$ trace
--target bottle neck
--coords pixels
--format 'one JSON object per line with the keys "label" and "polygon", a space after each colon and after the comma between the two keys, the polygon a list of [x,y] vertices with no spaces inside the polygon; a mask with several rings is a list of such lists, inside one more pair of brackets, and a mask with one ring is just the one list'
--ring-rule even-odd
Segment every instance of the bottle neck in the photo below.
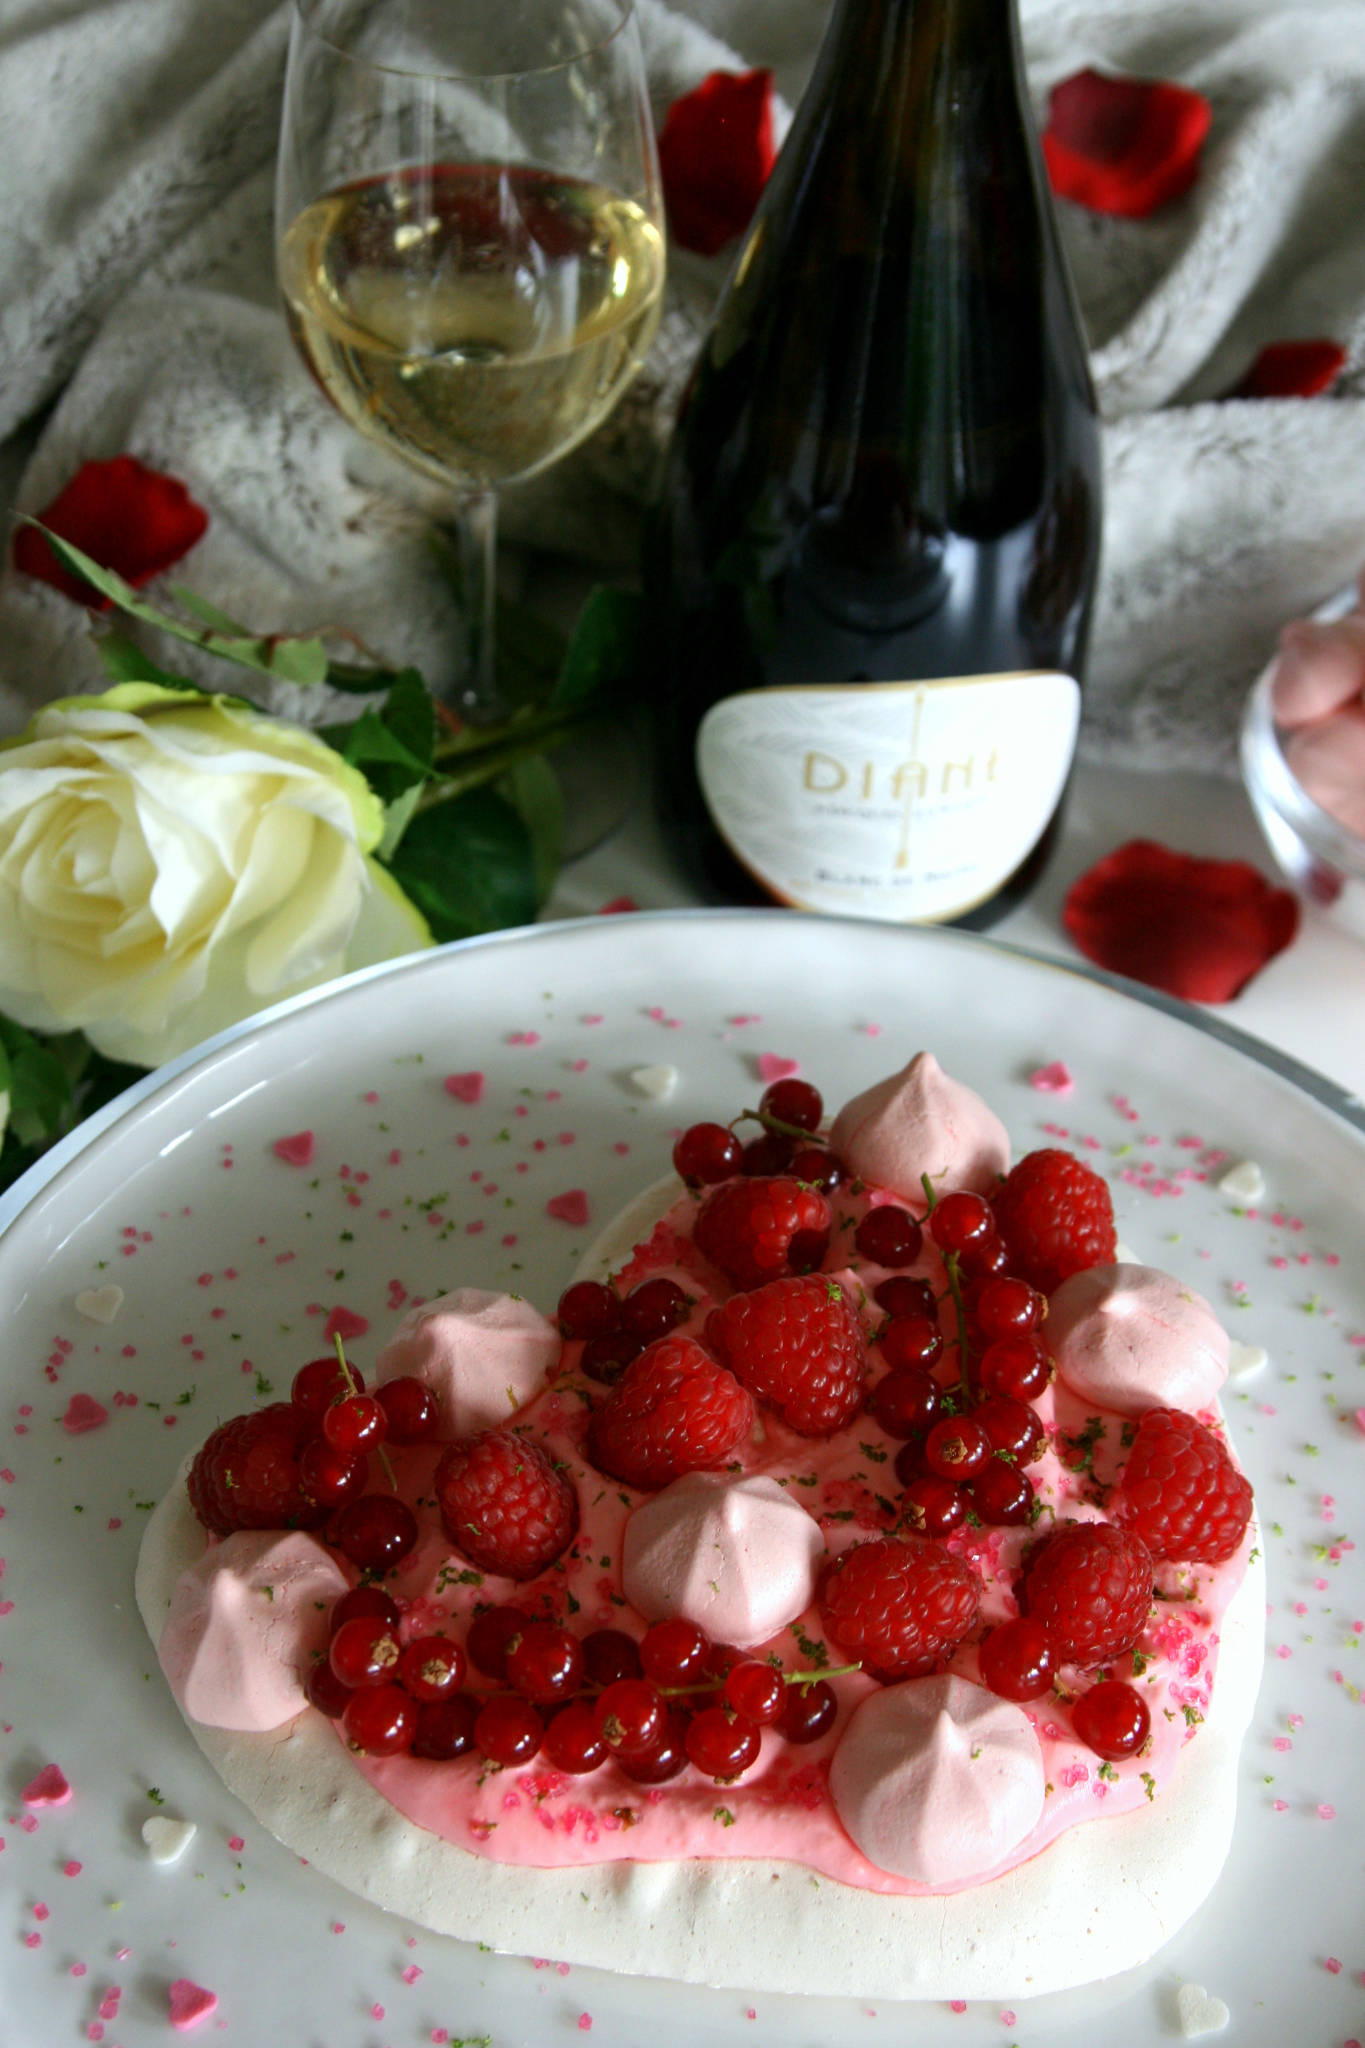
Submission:
{"label": "bottle neck", "polygon": [[977,64],[1021,70],[1017,0],[834,0],[807,94],[812,98],[843,87],[852,90],[864,106],[887,91],[900,92],[913,74],[924,75],[937,58],[951,55],[955,61]]}

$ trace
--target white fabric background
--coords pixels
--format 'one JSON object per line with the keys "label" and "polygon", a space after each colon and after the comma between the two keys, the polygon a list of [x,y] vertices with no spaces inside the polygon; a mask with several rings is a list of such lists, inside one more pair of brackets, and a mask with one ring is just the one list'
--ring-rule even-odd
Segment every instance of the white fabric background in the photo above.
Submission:
{"label": "white fabric background", "polygon": [[[1062,210],[1106,422],[1107,526],[1083,748],[1109,762],[1230,768],[1238,703],[1282,624],[1350,580],[1365,559],[1365,8],[1357,0],[1021,0],[1030,77],[1040,108],[1052,82],[1088,64],[1180,79],[1211,97],[1215,123],[1195,191],[1146,223]],[[458,662],[459,624],[423,537],[434,494],[367,449],[323,404],[293,357],[274,298],[270,195],[288,10],[276,0],[0,0],[0,113],[9,231],[0,246],[0,509],[38,510],[84,459],[130,452],[181,477],[212,515],[209,533],[176,574],[260,630],[345,625],[389,659],[415,660],[437,684]],[[534,483],[504,495],[506,538],[618,570],[633,563],[640,507],[653,485],[674,402],[727,260],[676,262],[658,346],[623,407],[587,447]],[[828,0],[637,0],[657,112],[715,66],[772,65],[788,104],[800,93]],[[0,728],[16,729],[35,701],[101,683],[79,607],[7,569],[0,586]],[[1312,401],[1222,401],[1264,342],[1319,334],[1344,343],[1350,363],[1333,396]]]}

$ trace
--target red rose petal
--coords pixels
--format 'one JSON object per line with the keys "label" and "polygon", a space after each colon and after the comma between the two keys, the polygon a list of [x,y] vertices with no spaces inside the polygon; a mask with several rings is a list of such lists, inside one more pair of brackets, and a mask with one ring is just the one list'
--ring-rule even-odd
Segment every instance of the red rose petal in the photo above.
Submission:
{"label": "red rose petal", "polygon": [[738,73],[715,71],[669,107],[657,145],[671,234],[678,244],[703,255],[715,254],[744,230],[752,216],[776,156],[773,121],[773,75],[768,69]]}
{"label": "red rose petal", "polygon": [[1240,398],[1313,397],[1327,391],[1335,382],[1347,360],[1347,350],[1334,341],[1321,338],[1285,341],[1270,344],[1263,348],[1231,395]]}
{"label": "red rose petal", "polygon": [[1193,1002],[1216,1003],[1231,1000],[1296,934],[1299,912],[1294,895],[1270,885],[1256,869],[1241,861],[1218,861],[1182,854],[1148,840],[1133,840],[1099,861],[1074,883],[1064,903],[1063,924],[1082,953],[1097,965]]}
{"label": "red rose petal", "polygon": [[1186,192],[1197,178],[1200,154],[1211,124],[1211,107],[1205,96],[1169,81],[1117,77],[1086,69],[1060,82],[1052,91],[1042,145],[1052,187],[1059,196],[1101,213],[1142,219]]}
{"label": "red rose petal", "polygon": [[[40,523],[134,586],[143,585],[182,558],[204,534],[209,518],[178,479],[152,470],[126,454],[105,462],[85,462],[53,501],[36,515]],[[16,568],[51,585],[79,603],[106,610],[110,602],[57,561],[44,536],[31,526],[23,526],[14,534],[13,557]]]}

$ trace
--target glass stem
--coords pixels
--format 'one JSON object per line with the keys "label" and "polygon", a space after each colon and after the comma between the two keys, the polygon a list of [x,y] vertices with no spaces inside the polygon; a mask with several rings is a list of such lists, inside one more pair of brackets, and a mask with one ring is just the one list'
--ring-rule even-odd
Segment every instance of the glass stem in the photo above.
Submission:
{"label": "glass stem", "polygon": [[497,685],[495,629],[497,500],[492,488],[463,495],[456,503],[457,540],[466,625],[466,662],[464,675],[456,690],[455,707],[468,725],[489,725],[506,715]]}

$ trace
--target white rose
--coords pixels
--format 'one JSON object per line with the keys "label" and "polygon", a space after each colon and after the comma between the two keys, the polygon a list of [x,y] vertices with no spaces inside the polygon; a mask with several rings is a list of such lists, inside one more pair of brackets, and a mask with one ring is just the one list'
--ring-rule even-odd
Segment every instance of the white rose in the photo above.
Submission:
{"label": "white rose", "polygon": [[180,693],[151,683],[124,683],[100,695],[56,701],[39,712],[23,735],[0,748],[0,1011],[39,1032],[80,1030],[109,1057],[152,1067],[267,1005],[351,969],[432,944],[426,922],[371,855],[382,834],[382,808],[362,776],[319,738],[230,697]]}

